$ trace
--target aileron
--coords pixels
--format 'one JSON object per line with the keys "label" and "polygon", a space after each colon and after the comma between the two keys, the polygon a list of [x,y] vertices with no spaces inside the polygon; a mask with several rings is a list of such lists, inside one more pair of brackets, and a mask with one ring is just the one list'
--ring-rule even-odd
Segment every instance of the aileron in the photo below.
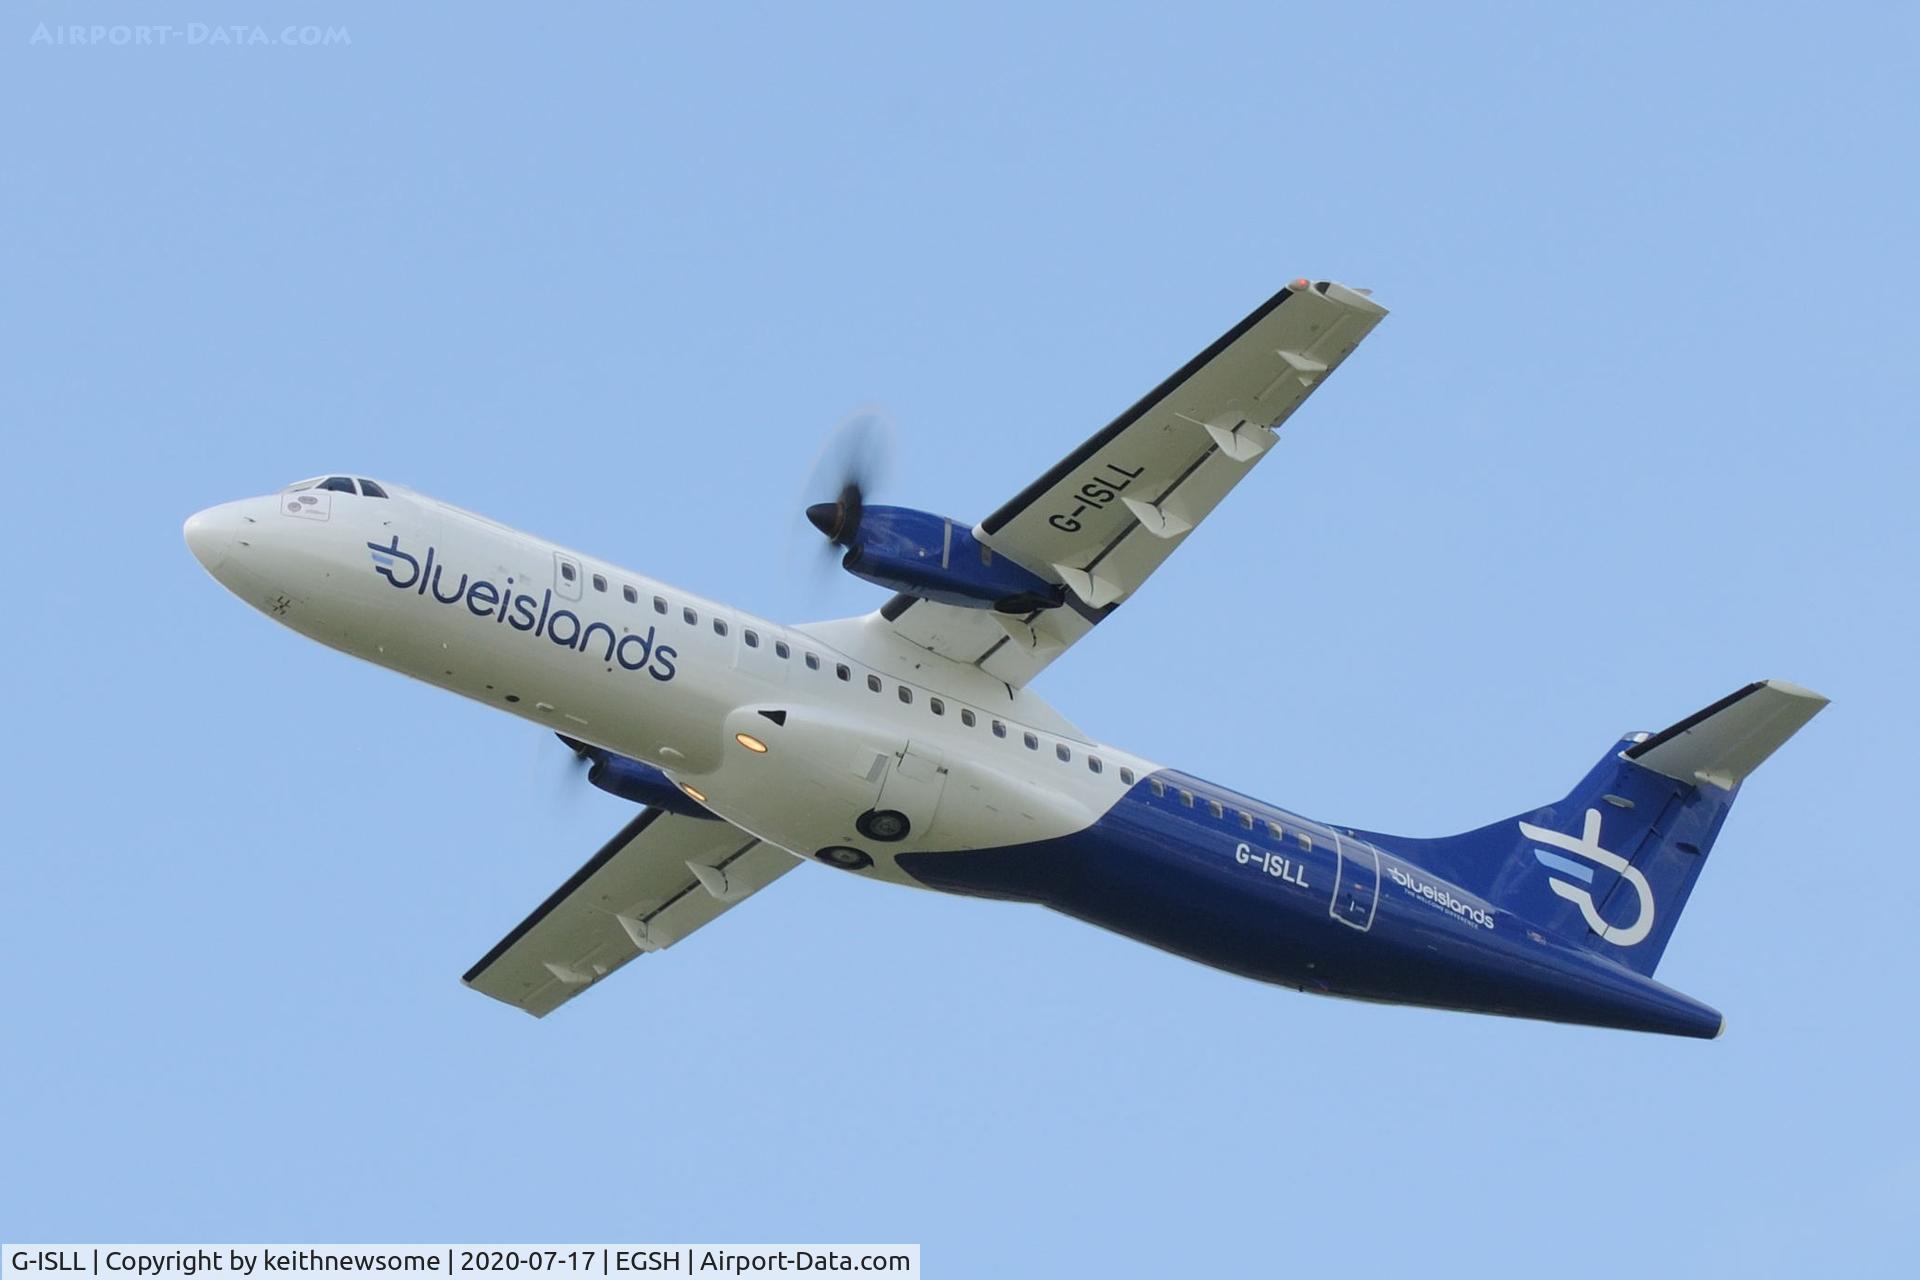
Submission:
{"label": "aileron", "polygon": [[650,808],[633,820],[463,976],[468,986],[541,1017],[639,955],[669,947],[798,864],[791,856],[723,822],[676,815]]}

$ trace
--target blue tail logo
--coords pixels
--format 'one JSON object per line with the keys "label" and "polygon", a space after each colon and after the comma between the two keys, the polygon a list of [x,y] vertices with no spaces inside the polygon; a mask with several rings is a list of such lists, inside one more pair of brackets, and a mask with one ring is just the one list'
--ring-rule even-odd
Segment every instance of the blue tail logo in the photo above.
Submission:
{"label": "blue tail logo", "polygon": [[1552,892],[1576,905],[1590,928],[1603,940],[1615,946],[1631,947],[1647,939],[1655,920],[1655,900],[1647,878],[1626,859],[1604,848],[1600,842],[1602,815],[1595,807],[1585,810],[1584,831],[1578,838],[1522,821],[1517,824],[1523,836],[1530,841],[1570,853],[1615,873],[1633,887],[1638,899],[1638,914],[1629,926],[1616,926],[1608,923],[1598,910],[1591,888],[1595,875],[1592,867],[1544,848],[1534,847],[1534,857],[1543,866],[1581,881],[1586,888],[1555,876],[1548,881]]}
{"label": "blue tail logo", "polygon": [[1819,694],[1781,682],[1757,682],[1662,731],[1619,738],[1564,798],[1456,836],[1419,840],[1360,831],[1355,838],[1369,840],[1566,943],[1593,951],[1643,975],[1652,976],[1745,778],[1827,703]]}

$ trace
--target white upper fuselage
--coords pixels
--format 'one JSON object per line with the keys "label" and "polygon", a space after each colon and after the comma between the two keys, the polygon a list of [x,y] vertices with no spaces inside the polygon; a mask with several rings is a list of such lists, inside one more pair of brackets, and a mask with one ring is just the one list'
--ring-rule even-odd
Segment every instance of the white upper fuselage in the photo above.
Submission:
{"label": "white upper fuselage", "polygon": [[[1089,826],[1154,766],[1130,754],[1089,741],[1034,694],[910,644],[873,617],[795,627],[774,623],[392,485],[384,498],[308,486],[219,506],[193,516],[185,530],[194,553],[218,580],[246,602],[312,639],[657,768],[718,816],[802,857],[828,846],[854,844],[874,855],[870,876],[914,884],[892,861],[898,852],[1006,846],[1050,838]],[[883,808],[908,814],[912,831],[893,845],[860,838],[853,825],[862,812]],[[761,753],[740,745],[740,733],[770,747]],[[786,712],[778,726],[764,713]]]}

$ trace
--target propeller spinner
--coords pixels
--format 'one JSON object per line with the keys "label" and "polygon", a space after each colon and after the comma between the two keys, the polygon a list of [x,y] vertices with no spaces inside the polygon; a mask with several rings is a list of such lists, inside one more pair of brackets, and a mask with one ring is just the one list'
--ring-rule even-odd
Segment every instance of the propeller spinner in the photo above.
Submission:
{"label": "propeller spinner", "polygon": [[857,412],[831,431],[813,465],[807,493],[836,492],[832,501],[814,502],[805,509],[806,518],[832,545],[851,549],[858,535],[867,497],[883,481],[893,450],[894,429],[888,417],[876,408]]}
{"label": "propeller spinner", "polygon": [[835,545],[851,546],[858,532],[863,508],[863,494],[859,482],[849,482],[842,489],[836,501],[812,504],[805,510],[808,521]]}

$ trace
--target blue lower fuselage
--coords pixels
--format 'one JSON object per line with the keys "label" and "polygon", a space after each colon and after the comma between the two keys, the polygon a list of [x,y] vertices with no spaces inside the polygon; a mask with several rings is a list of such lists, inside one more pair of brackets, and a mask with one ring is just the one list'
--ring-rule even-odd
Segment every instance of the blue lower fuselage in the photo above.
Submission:
{"label": "blue lower fuselage", "polygon": [[1701,1037],[1716,1036],[1724,1022],[1717,1011],[1593,952],[1578,948],[1398,855],[1384,841],[1325,826],[1177,772],[1163,771],[1141,781],[1091,827],[1060,838],[1006,848],[901,854],[899,865],[931,889],[1035,903],[1202,963],[1306,992]]}

